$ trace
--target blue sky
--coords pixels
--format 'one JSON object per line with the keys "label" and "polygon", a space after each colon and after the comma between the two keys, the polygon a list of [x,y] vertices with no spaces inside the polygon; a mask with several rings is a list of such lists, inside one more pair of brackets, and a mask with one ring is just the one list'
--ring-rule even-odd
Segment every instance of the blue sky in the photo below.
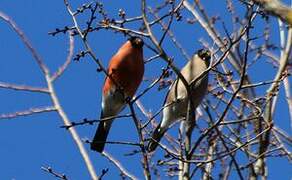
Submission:
{"label": "blue sky", "polygon": [[[62,122],[57,114],[53,112],[17,118],[0,120],[0,179],[52,179],[52,177],[41,170],[41,166],[51,166],[56,170],[65,174],[71,179],[89,179],[89,175],[77,148],[70,135],[67,131],[61,128]],[[62,1],[53,0],[49,1],[25,0],[0,0],[0,10],[9,15],[25,33],[53,73],[66,59],[68,47],[68,37],[64,35],[59,35],[55,37],[49,36],[48,32],[66,25],[72,25],[72,21],[66,10]],[[84,118],[93,119],[98,117],[100,112],[101,91],[104,75],[96,72],[97,65],[89,58],[84,58],[79,62],[72,62],[61,78],[55,82],[56,92],[64,109],[72,121],[78,121]],[[0,21],[0,51],[1,55],[0,66],[0,81],[4,82],[41,87],[46,86],[45,80],[30,53],[12,30],[4,21]],[[18,92],[4,89],[0,89],[0,114],[24,110],[34,107],[43,107],[52,104],[48,95],[26,92]],[[102,30],[98,32],[90,33],[89,42],[97,56],[102,62],[106,66],[110,58],[126,39],[123,35]],[[173,30],[186,49],[187,53],[190,55],[200,48],[199,39],[202,35],[205,39],[210,40],[198,25],[182,25],[178,22]],[[123,163],[128,170],[138,177],[143,177],[140,163],[140,156],[122,156],[133,147],[114,145],[107,145],[107,150]],[[109,136],[109,140],[137,141],[136,131],[131,119],[124,118],[115,122]],[[126,0],[126,1],[105,2],[105,9],[111,16],[118,17],[117,13],[120,8],[124,9],[129,17],[139,15],[140,6],[139,1]],[[287,179],[292,176],[288,173],[292,166],[284,159],[271,158],[270,179]],[[159,91],[155,88],[140,99],[147,109],[156,112],[162,104],[166,90]],[[105,168],[111,168],[105,178],[106,179],[119,177],[119,173],[115,167],[97,153],[88,151],[98,174]],[[291,134],[286,102],[282,99],[277,108],[275,121],[282,128]],[[268,80],[274,75],[275,71],[258,70],[262,65],[254,65],[251,71],[254,82]],[[161,60],[146,65],[145,77],[154,78],[161,73],[161,68],[166,64]],[[207,0],[203,2],[208,5],[207,10],[212,15],[220,15],[224,18],[228,18],[224,8],[224,4],[216,5],[212,0]],[[166,39],[164,46],[175,59],[175,63],[178,67],[182,67],[186,60],[175,52],[172,44]],[[97,125],[93,126],[82,126],[76,128],[82,138],[91,139]],[[76,37],[75,54],[84,47]],[[278,30],[276,28],[271,30],[275,38],[270,41],[278,43]],[[261,33],[263,28],[262,26],[257,29],[252,30],[254,34]],[[147,87],[150,82],[144,82],[138,91],[140,91]],[[73,3],[73,8],[89,1],[80,0],[77,5]],[[149,58],[153,54],[145,49],[145,57]],[[138,112],[143,121],[147,120]],[[271,19],[272,23],[276,24],[276,20]],[[161,150],[157,157],[162,156]],[[86,16],[78,19],[82,21]],[[185,16],[190,15],[184,11]],[[126,109],[124,113],[130,112]]]}

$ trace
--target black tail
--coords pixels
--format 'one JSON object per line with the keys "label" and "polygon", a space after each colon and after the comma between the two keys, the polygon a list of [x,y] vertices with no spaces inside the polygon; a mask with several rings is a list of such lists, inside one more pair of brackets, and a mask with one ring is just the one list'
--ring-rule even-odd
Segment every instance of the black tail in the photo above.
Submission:
{"label": "black tail", "polygon": [[[112,124],[113,119],[109,119],[111,120],[101,121],[99,124],[94,137],[92,142],[91,143],[91,150],[93,150],[102,153],[104,149],[105,143],[111,127],[111,122]],[[104,118],[102,114],[101,115],[101,119]]]}
{"label": "black tail", "polygon": [[165,132],[165,130],[163,130],[159,127],[161,126],[159,124],[154,131],[151,138],[149,143],[148,146],[148,151],[150,152],[154,151],[157,147],[158,146],[158,142],[160,141],[163,136]]}

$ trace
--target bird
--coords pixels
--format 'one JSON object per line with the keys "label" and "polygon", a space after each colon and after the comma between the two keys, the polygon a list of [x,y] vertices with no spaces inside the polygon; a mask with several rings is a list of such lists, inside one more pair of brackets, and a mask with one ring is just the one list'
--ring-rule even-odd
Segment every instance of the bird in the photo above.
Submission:
{"label": "bird", "polygon": [[144,43],[140,37],[132,36],[121,46],[115,55],[111,59],[107,71],[107,76],[105,79],[102,92],[102,98],[100,119],[101,119],[93,139],[90,145],[91,150],[96,151],[102,153],[104,149],[107,137],[109,133],[114,117],[118,115],[125,107],[129,101],[134,95],[142,81],[144,73],[143,47]]}
{"label": "bird", "polygon": [[[188,107],[188,99],[187,90],[182,80],[181,81],[178,77],[171,85],[165,99],[162,114],[162,119],[158,126],[154,130],[151,137],[147,148],[149,152],[154,151],[157,147],[159,142],[165,133],[170,127],[173,123],[179,120],[184,120],[186,116]],[[184,66],[180,72],[188,84],[190,88],[192,107],[196,108],[201,102],[205,95],[207,91],[208,81],[208,73],[197,79],[210,65],[211,53],[208,49],[201,49],[196,52],[190,61]]]}

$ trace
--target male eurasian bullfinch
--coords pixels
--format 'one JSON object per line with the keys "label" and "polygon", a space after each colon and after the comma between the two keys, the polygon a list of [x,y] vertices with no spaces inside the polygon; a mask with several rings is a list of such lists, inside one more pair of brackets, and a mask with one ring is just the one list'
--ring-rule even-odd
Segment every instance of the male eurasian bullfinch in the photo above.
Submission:
{"label": "male eurasian bullfinch", "polygon": [[104,149],[105,143],[115,115],[116,116],[119,114],[127,104],[127,100],[132,98],[140,84],[142,80],[144,72],[143,49],[143,45],[144,43],[142,39],[138,37],[131,37],[127,42],[123,44],[116,54],[114,55],[110,61],[108,69],[108,77],[106,77],[105,82],[103,87],[102,106],[101,114],[99,119],[108,119],[100,122],[92,142],[91,145],[91,149],[101,153]]}
{"label": "male eurasian bullfinch", "polygon": [[[186,114],[187,114],[188,102],[187,91],[182,81],[178,79],[178,80],[174,81],[170,88],[165,100],[162,118],[162,120],[156,128],[153,133],[148,146],[148,151],[151,152],[155,150],[158,145],[158,143],[168,129],[172,124],[178,120],[185,120]],[[211,56],[210,50],[201,49],[193,56],[192,60],[187,63],[181,71],[181,73],[185,79],[190,85],[191,95],[193,106],[195,108],[200,104],[203,98],[207,91],[208,81],[208,74],[197,80],[196,79],[209,67]]]}

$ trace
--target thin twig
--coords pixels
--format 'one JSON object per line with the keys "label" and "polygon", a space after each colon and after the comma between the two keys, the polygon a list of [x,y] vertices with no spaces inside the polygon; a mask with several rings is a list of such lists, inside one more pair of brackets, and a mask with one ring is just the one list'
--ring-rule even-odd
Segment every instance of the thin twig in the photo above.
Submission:
{"label": "thin twig", "polygon": [[126,170],[121,163],[117,160],[111,155],[108,152],[104,151],[103,150],[102,155],[105,157],[115,165],[121,172],[123,174],[129,178],[133,180],[139,179],[137,178]]}
{"label": "thin twig", "polygon": [[10,89],[20,91],[22,91],[35,92],[48,94],[49,92],[47,88],[31,87],[33,86],[22,85],[12,84],[4,82],[0,82],[0,88]]}
{"label": "thin twig", "polygon": [[50,112],[57,111],[57,109],[53,106],[48,106],[48,107],[32,108],[29,109],[24,111],[20,111],[12,113],[6,114],[0,114],[0,119],[11,119],[24,116],[34,115],[34,114]]}
{"label": "thin twig", "polygon": [[68,54],[66,60],[62,66],[53,74],[51,78],[52,78],[52,81],[54,81],[59,77],[62,75],[69,65],[71,63],[74,51],[74,38],[71,31],[70,30],[68,34],[69,40],[69,47]]}

